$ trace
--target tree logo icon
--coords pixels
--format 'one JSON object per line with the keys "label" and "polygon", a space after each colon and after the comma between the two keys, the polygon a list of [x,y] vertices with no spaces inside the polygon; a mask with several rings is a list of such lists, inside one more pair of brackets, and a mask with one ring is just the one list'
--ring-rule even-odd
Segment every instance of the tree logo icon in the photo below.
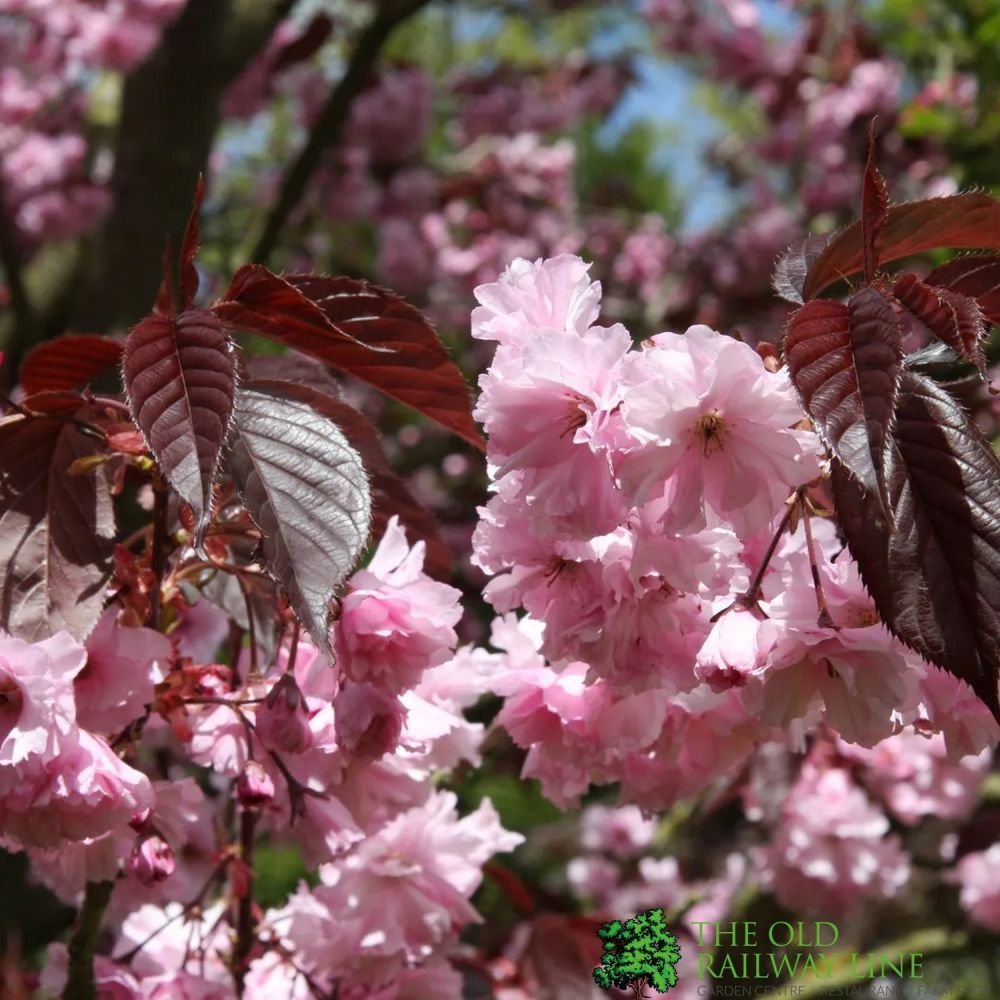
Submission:
{"label": "tree logo icon", "polygon": [[667,927],[663,910],[656,907],[624,921],[616,920],[605,923],[597,932],[603,943],[604,951],[600,965],[593,970],[594,981],[601,988],[632,989],[635,998],[648,997],[647,986],[661,994],[677,984],[678,976],[675,966],[681,956],[679,943]]}

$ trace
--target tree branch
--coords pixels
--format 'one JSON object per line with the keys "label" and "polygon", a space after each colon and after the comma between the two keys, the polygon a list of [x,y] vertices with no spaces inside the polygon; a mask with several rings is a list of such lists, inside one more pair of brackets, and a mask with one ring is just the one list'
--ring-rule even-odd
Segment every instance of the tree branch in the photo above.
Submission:
{"label": "tree branch", "polygon": [[428,4],[431,0],[382,0],[376,14],[359,38],[343,76],[330,93],[299,156],[285,175],[277,201],[266,220],[250,257],[253,262],[265,263],[274,251],[284,228],[304,194],[310,179],[322,161],[324,152],[339,141],[347,121],[353,101],[367,83],[381,50],[395,28]]}
{"label": "tree branch", "polygon": [[114,885],[113,880],[98,882],[88,882],[77,928],[69,943],[69,970],[67,983],[63,995],[63,1000],[95,1000],[97,993],[93,967],[94,956],[99,937],[103,916],[110,899]]}
{"label": "tree branch", "polygon": [[240,819],[240,856],[245,868],[249,884],[244,886],[245,892],[238,900],[236,908],[236,928],[237,934],[233,955],[233,970],[238,996],[243,996],[248,961],[253,947],[256,929],[253,912],[253,856],[256,816],[252,810],[243,810]]}

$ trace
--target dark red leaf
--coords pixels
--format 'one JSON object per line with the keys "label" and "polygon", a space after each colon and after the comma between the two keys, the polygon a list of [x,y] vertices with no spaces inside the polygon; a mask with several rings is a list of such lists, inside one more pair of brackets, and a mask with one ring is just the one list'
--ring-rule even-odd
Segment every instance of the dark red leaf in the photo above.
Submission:
{"label": "dark red leaf", "polygon": [[[881,264],[928,250],[942,247],[1000,250],[1000,202],[986,193],[968,193],[946,197],[929,199],[893,206],[889,209],[884,227],[874,243]],[[803,288],[803,297],[807,300],[817,297],[826,287],[863,269],[863,245],[862,228],[859,220],[835,236],[810,269]]]}
{"label": "dark red leaf", "polygon": [[772,279],[772,285],[777,294],[787,301],[799,304],[803,303],[803,286],[809,269],[822,252],[831,238],[830,234],[811,236],[789,247],[778,259]]}
{"label": "dark red leaf", "polygon": [[252,380],[272,380],[287,381],[306,386],[337,399],[341,398],[341,383],[328,367],[312,358],[293,350],[288,350],[281,354],[272,356],[260,355],[242,358],[247,377]]}
{"label": "dark red leaf", "polygon": [[233,408],[235,367],[232,346],[220,321],[210,312],[200,310],[183,312],[175,319],[150,315],[131,330],[126,341],[122,363],[123,378],[131,412],[164,476],[182,499],[192,507],[201,533],[211,519],[212,492]]}
{"label": "dark red leaf", "polygon": [[958,292],[928,285],[911,273],[904,273],[896,281],[892,290],[893,296],[938,339],[974,365],[985,375],[985,360],[981,343],[987,328],[982,313],[976,300]]}
{"label": "dark red leaf", "polygon": [[179,271],[180,283],[180,305],[182,310],[188,309],[193,301],[199,286],[199,276],[194,262],[200,247],[200,232],[199,219],[205,188],[203,175],[199,175],[196,185],[193,207],[185,228],[180,249]]}
{"label": "dark red leaf", "polygon": [[869,495],[834,461],[833,490],[838,516],[849,547],[884,623],[898,638],[922,656],[967,682],[1000,721],[997,680],[1000,663],[1000,517],[997,512],[997,490],[1000,483],[1000,460],[951,395],[930,380],[908,371],[902,377],[895,424],[886,463],[886,484],[895,519],[894,531],[872,507]]}
{"label": "dark red leaf", "polygon": [[[284,278],[274,274],[260,264],[249,264],[239,269],[222,299],[212,306],[213,312],[229,325],[270,337],[299,348],[299,342],[317,344],[322,347],[330,340],[352,341],[351,335],[333,324],[319,307]],[[359,341],[353,342],[364,351],[372,351]]]}
{"label": "dark red leaf", "polygon": [[596,934],[602,922],[596,918],[547,913],[536,916],[530,923],[530,935],[523,960],[522,971],[528,982],[535,984],[535,991],[531,995],[543,1000],[602,1000],[610,995],[596,986],[591,971],[601,963],[603,946]]}
{"label": "dark red leaf", "polygon": [[84,405],[85,401],[80,393],[72,390],[54,390],[38,392],[26,397],[20,402],[20,406],[34,414],[57,415],[63,417],[70,417]]}
{"label": "dark red leaf", "polygon": [[956,258],[934,269],[925,280],[927,284],[943,287],[976,300],[986,319],[992,323],[1000,323],[1000,257],[992,255],[973,255]]}
{"label": "dark red leaf", "polygon": [[884,225],[888,211],[889,197],[886,182],[878,170],[875,160],[876,141],[873,119],[869,131],[869,150],[863,182],[862,199],[862,215],[861,219],[863,252],[863,266],[866,281],[873,282],[878,265],[879,259],[876,249],[876,240]]}
{"label": "dark red leaf", "polygon": [[320,307],[337,328],[365,344],[389,350],[376,353],[342,341],[284,341],[292,346],[364,381],[380,391],[435,420],[481,450],[485,446],[471,416],[471,397],[462,373],[449,358],[433,327],[421,313],[394,293],[359,280],[296,274],[285,278]]}
{"label": "dark red leaf", "polygon": [[898,319],[887,300],[873,288],[861,288],[846,305],[830,300],[812,300],[791,316],[782,346],[791,378],[817,430],[829,449],[887,508],[882,472],[891,425],[902,356],[902,333]]}
{"label": "dark red leaf", "polygon": [[90,464],[85,474],[70,475],[72,464],[101,450],[100,441],[83,433],[68,417],[74,413],[85,420],[88,410],[73,408],[51,406],[52,418],[15,415],[0,420],[0,627],[27,641],[41,640],[62,629],[81,641],[100,617],[114,544],[114,515],[106,465]]}
{"label": "dark red leaf", "polygon": [[361,457],[370,478],[373,511],[372,538],[376,542],[381,538],[390,517],[395,513],[406,531],[410,545],[422,540],[426,547],[425,570],[432,576],[445,577],[450,575],[452,568],[451,554],[440,536],[434,518],[413,496],[403,480],[392,471],[384,452],[376,429],[363,414],[337,398],[309,386],[276,379],[261,379],[250,382],[249,387],[299,400],[334,422]]}
{"label": "dark red leaf", "polygon": [[33,349],[24,360],[20,372],[20,384],[27,393],[75,389],[85,386],[93,379],[117,365],[121,356],[123,345],[120,340],[90,335],[69,334],[44,343]]}
{"label": "dark red leaf", "polygon": [[340,583],[347,577],[369,539],[370,489],[361,459],[335,424],[304,403],[277,392],[243,388],[238,397],[228,459],[229,467],[247,509],[262,532],[262,553],[270,574],[280,583],[293,610],[316,643],[332,656],[328,633],[331,602]]}

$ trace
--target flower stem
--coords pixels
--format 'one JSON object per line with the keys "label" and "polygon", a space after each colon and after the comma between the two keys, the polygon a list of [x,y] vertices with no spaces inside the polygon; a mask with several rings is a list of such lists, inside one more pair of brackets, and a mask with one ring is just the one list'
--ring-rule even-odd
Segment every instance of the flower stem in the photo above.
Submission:
{"label": "flower stem", "polygon": [[818,624],[822,627],[834,627],[834,623],[827,604],[823,587],[818,561],[816,555],[810,521],[810,514],[808,505],[800,497],[802,519],[804,528],[806,544],[818,610]]}
{"label": "flower stem", "polygon": [[153,484],[154,499],[151,569],[155,579],[150,599],[150,608],[147,626],[158,629],[160,617],[160,601],[167,561],[169,540],[168,510],[169,500],[169,489],[158,473]]}

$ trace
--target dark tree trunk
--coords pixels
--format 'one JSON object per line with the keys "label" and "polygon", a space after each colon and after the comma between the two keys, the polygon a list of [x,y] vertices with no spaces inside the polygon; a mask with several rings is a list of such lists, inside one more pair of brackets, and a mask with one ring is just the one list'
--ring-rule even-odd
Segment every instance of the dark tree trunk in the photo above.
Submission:
{"label": "dark tree trunk", "polygon": [[191,206],[197,177],[205,168],[219,120],[219,105],[225,83],[221,54],[227,20],[232,16],[232,0],[192,0],[166,32],[159,47],[146,62],[131,74],[124,87],[112,182],[113,209],[97,243],[75,312],[75,327],[97,333],[134,322],[151,309],[160,279],[165,237],[170,236],[176,248]]}
{"label": "dark tree trunk", "polygon": [[91,259],[83,263],[79,283],[71,294],[67,318],[75,328],[99,333],[132,324],[151,309],[162,272],[161,262],[167,235],[176,249],[192,205],[197,177],[205,172],[220,120],[220,107],[226,88],[267,41],[276,25],[292,6],[292,0],[190,0],[176,21],[167,28],[156,51],[128,77],[124,87],[115,147],[115,165],[111,184],[113,207],[106,223],[91,244]]}

